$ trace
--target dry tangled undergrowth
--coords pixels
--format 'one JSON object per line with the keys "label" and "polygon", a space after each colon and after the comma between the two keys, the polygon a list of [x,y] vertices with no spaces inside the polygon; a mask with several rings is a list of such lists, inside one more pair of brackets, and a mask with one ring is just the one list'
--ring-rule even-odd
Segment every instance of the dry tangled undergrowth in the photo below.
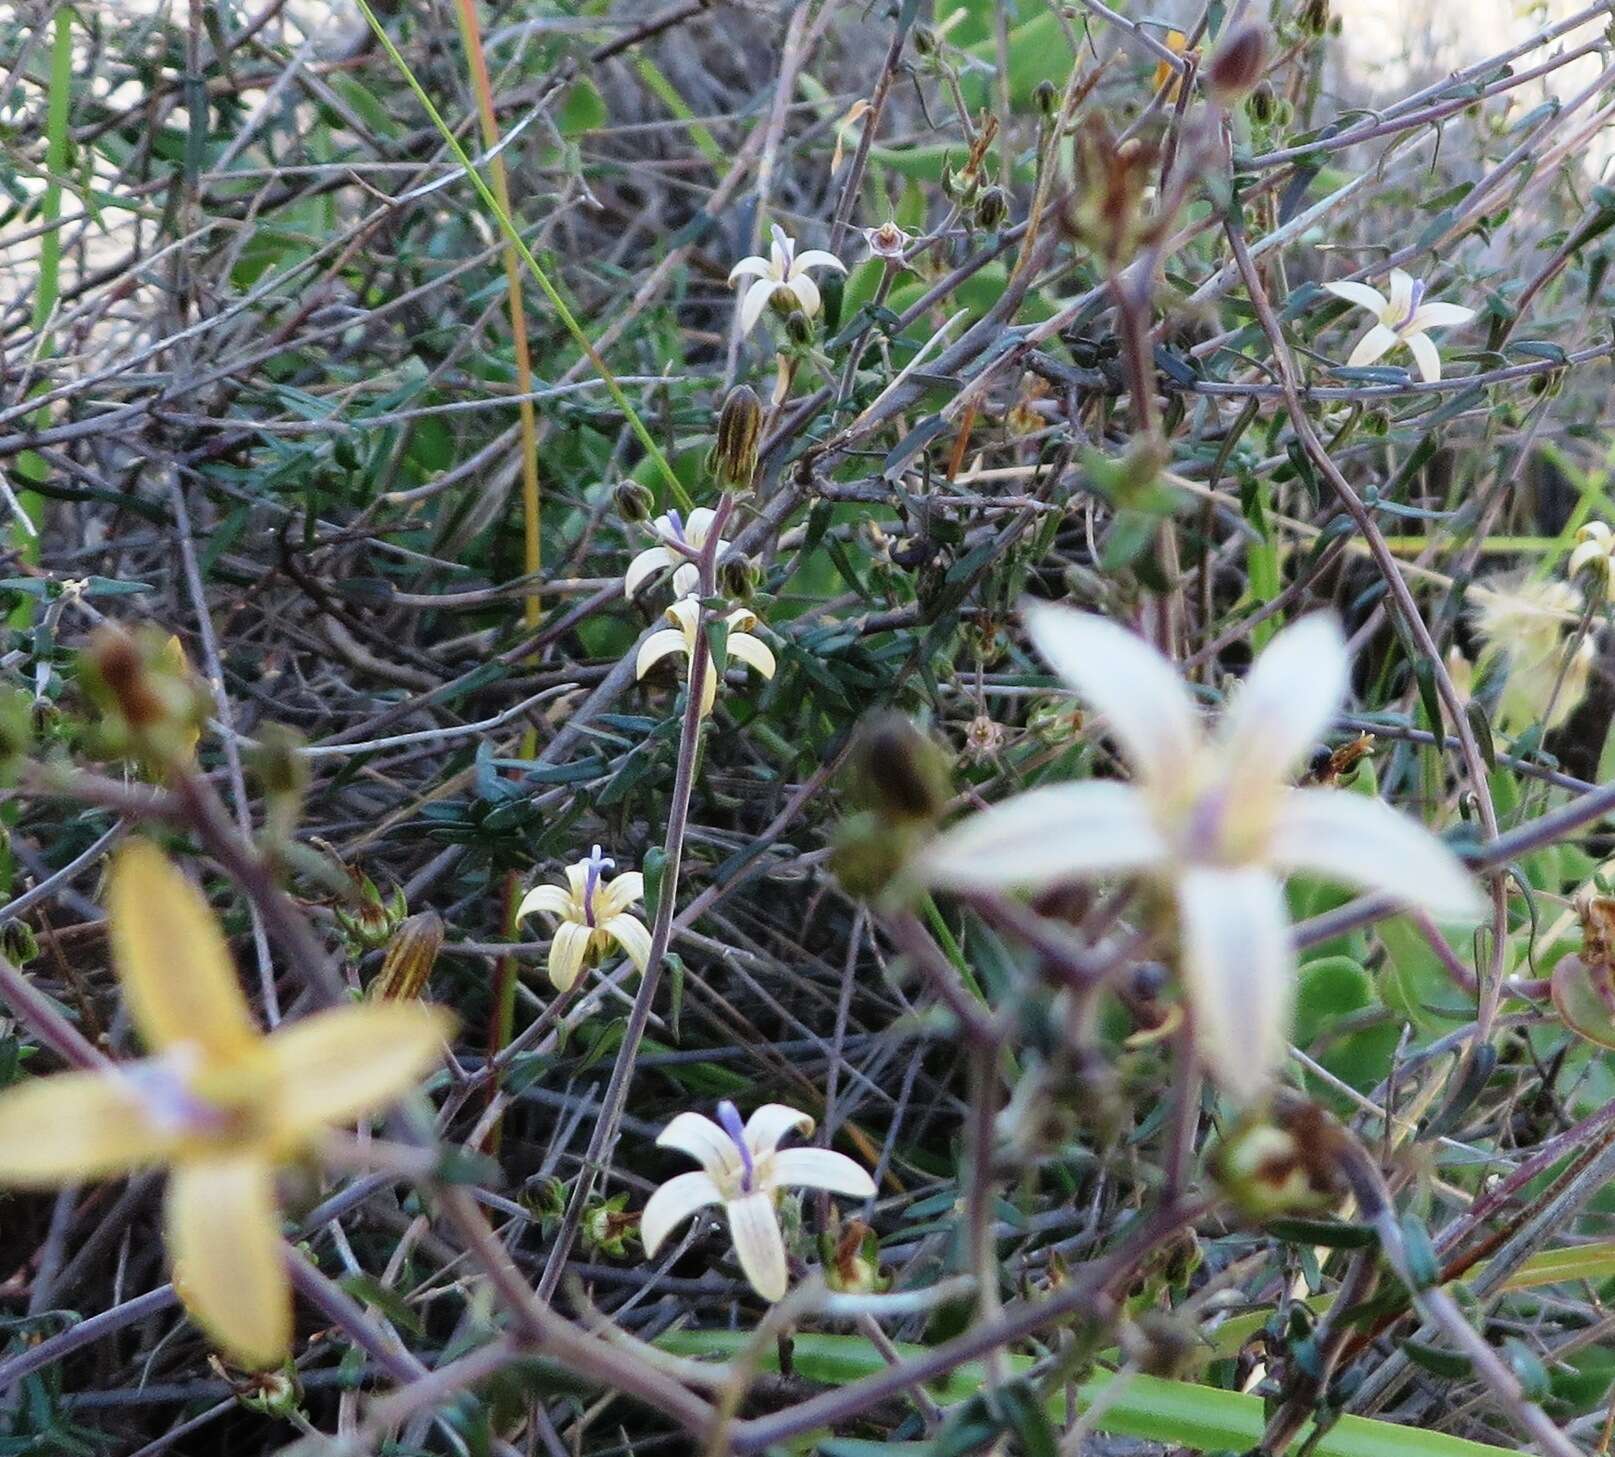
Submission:
{"label": "dry tangled undergrowth", "polygon": [[740,1453],[1240,1451],[1341,1457],[1604,1453],[1611,1439],[1615,991],[1608,728],[1610,192],[1596,160],[1615,97],[1606,5],[1518,19],[1509,49],[1387,89],[1341,68],[1348,2],[1219,0],[1161,15],[1092,0],[763,0],[93,4],[35,0],[0,11],[0,476],[5,513],[0,1023],[0,1453]]}

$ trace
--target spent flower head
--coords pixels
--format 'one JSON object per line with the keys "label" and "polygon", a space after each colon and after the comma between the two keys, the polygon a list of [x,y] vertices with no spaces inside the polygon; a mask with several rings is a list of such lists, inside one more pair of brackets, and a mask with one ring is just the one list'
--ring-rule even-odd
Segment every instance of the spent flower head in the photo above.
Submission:
{"label": "spent flower head", "polygon": [[965,891],[1015,887],[1037,889],[1077,881],[1139,874],[1168,889],[1176,908],[1179,974],[1190,1007],[1199,1057],[1232,1098],[1247,1103],[1263,1095],[1286,1054],[1295,979],[1295,953],[1287,923],[1282,876],[1297,871],[1388,895],[1448,920],[1478,916],[1482,904],[1467,871],[1437,839],[1381,802],[1341,790],[1292,788],[1286,776],[1328,727],[1347,687],[1348,659],[1339,627],[1329,614],[1310,615],[1279,634],[1262,654],[1213,735],[1206,734],[1173,664],[1135,634],[1104,618],[1048,604],[1032,604],[1025,614],[1033,642],[1063,679],[1105,717],[1135,775],[1131,783],[1097,780],[1040,787],[968,818],[927,847],[915,868],[931,884]]}
{"label": "spent flower head", "polygon": [[1328,292],[1372,314],[1377,322],[1359,339],[1346,365],[1353,368],[1371,365],[1401,344],[1410,349],[1423,380],[1433,383],[1441,379],[1440,355],[1427,330],[1460,325],[1474,318],[1475,310],[1449,303],[1424,303],[1425,284],[1400,269],[1392,269],[1389,275],[1390,297],[1362,282],[1333,282],[1323,285]]}
{"label": "spent flower head", "polygon": [[329,1126],[348,1123],[394,1102],[434,1060],[453,1022],[444,1011],[415,1002],[380,1002],[323,1010],[262,1035],[240,990],[223,935],[203,896],[149,843],[135,840],[117,853],[110,875],[107,908],[113,961],[133,1022],[152,1055],[141,1060],[28,1080],[0,1096],[0,1183],[33,1188],[70,1184],[152,1166],[169,1167],[164,1235],[185,1305],[219,1348],[235,1363],[255,1370],[278,1366],[288,1355],[292,1331],[291,1300],[275,1186],[275,1166],[301,1157]]}
{"label": "spent flower head", "polygon": [[[681,598],[697,592],[700,579],[698,566],[689,553],[700,553],[706,546],[716,514],[711,508],[697,507],[690,512],[687,522],[676,509],[656,517],[652,525],[658,537],[664,544],[649,548],[634,557],[625,573],[624,596],[633,598],[651,577],[671,566],[675,568],[672,579],[674,595]],[[721,538],[717,547],[717,557],[721,560],[731,544]]]}
{"label": "spent flower head", "polygon": [[739,1262],[751,1286],[766,1300],[778,1301],[788,1286],[786,1252],[776,1204],[778,1191],[792,1187],[810,1187],[861,1199],[873,1198],[877,1189],[870,1175],[850,1158],[828,1149],[809,1147],[779,1149],[780,1140],[793,1131],[809,1137],[815,1126],[812,1116],[783,1104],[767,1104],[757,1109],[743,1124],[733,1103],[719,1103],[717,1121],[691,1111],[677,1115],[657,1138],[658,1146],[677,1148],[702,1164],[700,1170],[676,1176],[655,1190],[641,1215],[640,1236],[647,1258],[652,1258],[669,1233],[693,1213],[712,1204],[723,1204]]}
{"label": "spent flower head", "polygon": [[615,944],[642,973],[648,964],[652,937],[642,921],[627,909],[644,896],[643,874],[634,870],[605,879],[605,872],[615,870],[615,862],[594,845],[589,856],[566,867],[566,885],[540,885],[527,892],[516,911],[518,921],[536,911],[559,918],[548,957],[548,973],[554,986],[563,993],[573,986],[586,965],[596,964]]}
{"label": "spent flower head", "polygon": [[1471,588],[1471,620],[1485,647],[1477,667],[1502,673],[1502,686],[1498,703],[1498,720],[1505,728],[1516,732],[1539,723],[1545,731],[1558,728],[1585,697],[1597,647],[1588,633],[1567,636],[1585,611],[1582,596],[1572,584],[1556,579],[1535,579],[1515,575],[1495,578]]}
{"label": "spent flower head", "polygon": [[[652,634],[641,645],[636,664],[636,678],[643,678],[652,666],[666,656],[681,653],[688,659],[693,659],[696,646],[700,607],[694,596],[680,598],[665,610],[665,618],[674,625]],[[763,640],[753,635],[758,619],[753,610],[741,608],[731,611],[724,620],[727,625],[726,651],[728,656],[752,667],[766,679],[772,679],[777,668],[773,652]],[[711,713],[716,697],[718,673],[710,662],[703,684],[701,715]]]}
{"label": "spent flower head", "polygon": [[822,250],[806,250],[798,255],[795,243],[777,223],[771,228],[773,240],[768,258],[754,255],[741,259],[732,269],[728,279],[731,284],[747,276],[756,279],[743,292],[740,313],[741,334],[750,334],[766,307],[772,304],[786,314],[799,309],[809,320],[818,314],[821,306],[819,290],[808,271],[815,268],[832,268],[845,274],[845,265],[832,253]]}
{"label": "spent flower head", "polygon": [[865,230],[864,237],[871,256],[894,262],[901,261],[913,241],[912,237],[893,221],[889,220],[878,227]]}

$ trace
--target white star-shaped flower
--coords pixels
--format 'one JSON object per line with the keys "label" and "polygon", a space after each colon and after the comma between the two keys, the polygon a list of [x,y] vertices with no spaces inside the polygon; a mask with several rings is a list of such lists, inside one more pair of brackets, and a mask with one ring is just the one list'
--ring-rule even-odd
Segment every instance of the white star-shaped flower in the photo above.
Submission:
{"label": "white star-shaped flower", "polygon": [[[668,545],[659,545],[640,552],[631,561],[624,578],[624,596],[633,598],[648,578],[669,566],[676,566],[672,580],[675,597],[685,597],[697,591],[699,584],[699,569],[690,557]],[[675,509],[655,518],[651,526],[664,542],[677,542],[697,552],[705,548],[716,513],[711,508],[699,507],[691,511],[687,524]],[[731,543],[720,539],[717,549],[717,559],[721,559]]]}
{"label": "white star-shaped flower", "polygon": [[1423,303],[1425,285],[1399,268],[1389,273],[1390,295],[1388,299],[1378,290],[1361,282],[1334,282],[1323,285],[1328,292],[1372,313],[1377,321],[1359,340],[1347,362],[1347,367],[1370,366],[1399,344],[1406,345],[1412,353],[1424,381],[1434,383],[1441,378],[1440,356],[1434,343],[1429,339],[1427,330],[1464,324],[1474,317],[1475,310],[1450,303]]}
{"label": "white star-shaped flower", "polygon": [[1102,714],[1136,776],[1131,783],[1098,780],[1039,787],[964,820],[923,851],[915,868],[927,883],[954,889],[1039,888],[1059,883],[1135,875],[1151,879],[1170,894],[1177,919],[1178,968],[1202,1062],[1233,1099],[1247,1103],[1262,1096],[1287,1053],[1296,966],[1283,892],[1283,875],[1297,871],[1388,895],[1447,920],[1477,919],[1484,907],[1471,878],[1453,854],[1421,826],[1374,799],[1334,789],[1290,787],[1288,773],[1326,731],[1347,688],[1349,663],[1340,629],[1330,614],[1309,615],[1277,636],[1260,657],[1213,736],[1203,731],[1192,700],[1170,662],[1135,634],[1099,616],[1036,603],[1025,614],[1033,642],[1060,675]]}
{"label": "white star-shaped flower", "polygon": [[747,287],[742,298],[740,313],[741,332],[748,335],[768,305],[778,294],[811,318],[819,312],[821,305],[819,290],[806,270],[827,266],[845,274],[845,265],[831,252],[810,249],[797,255],[794,241],[776,224],[771,227],[773,240],[768,259],[756,254],[742,259],[732,269],[728,279],[731,284],[744,277],[754,276],[756,280]]}
{"label": "white star-shaped flower", "polygon": [[567,886],[543,885],[529,890],[517,908],[517,920],[537,911],[559,917],[548,959],[548,975],[558,991],[570,990],[586,964],[618,945],[642,973],[650,956],[651,938],[646,926],[627,909],[642,898],[644,891],[643,875],[636,871],[616,875],[607,883],[602,872],[616,868],[596,844],[587,858],[566,867]]}
{"label": "white star-shaped flower", "polygon": [[738,1260],[749,1282],[761,1297],[772,1302],[783,1298],[788,1285],[786,1253],[775,1204],[778,1191],[789,1187],[817,1188],[859,1199],[873,1198],[877,1191],[871,1176],[850,1158],[827,1149],[813,1147],[777,1148],[781,1140],[792,1131],[809,1137],[815,1125],[812,1116],[782,1104],[768,1104],[758,1108],[743,1125],[732,1102],[719,1103],[717,1122],[693,1111],[677,1115],[657,1139],[658,1146],[677,1148],[699,1162],[702,1169],[676,1176],[658,1188],[645,1205],[639,1231],[647,1257],[653,1257],[669,1233],[696,1211],[718,1202],[724,1206]]}

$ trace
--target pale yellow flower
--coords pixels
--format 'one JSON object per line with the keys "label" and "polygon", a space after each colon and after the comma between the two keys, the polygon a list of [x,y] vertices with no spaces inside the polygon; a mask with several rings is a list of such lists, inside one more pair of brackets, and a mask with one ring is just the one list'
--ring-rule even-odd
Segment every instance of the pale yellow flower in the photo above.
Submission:
{"label": "pale yellow flower", "polygon": [[1413,355],[1422,379],[1432,383],[1441,379],[1441,365],[1438,350],[1428,336],[1428,329],[1461,325],[1474,317],[1476,311],[1456,304],[1423,302],[1425,284],[1400,269],[1390,270],[1390,297],[1361,282],[1334,282],[1323,285],[1328,292],[1372,313],[1377,321],[1359,340],[1348,360],[1347,367],[1369,366],[1399,345],[1405,345]]}
{"label": "pale yellow flower", "polygon": [[602,872],[616,868],[596,844],[587,858],[566,867],[567,886],[543,885],[529,890],[516,910],[517,920],[537,911],[560,918],[549,951],[548,972],[553,985],[563,993],[572,987],[586,965],[594,963],[616,944],[641,972],[647,968],[652,939],[643,922],[627,910],[644,896],[644,884],[641,872],[625,872],[605,882]]}
{"label": "pale yellow flower", "polygon": [[852,1159],[828,1149],[803,1147],[780,1150],[777,1145],[791,1131],[810,1136],[815,1124],[812,1116],[778,1103],[759,1107],[743,1125],[732,1102],[718,1104],[718,1122],[691,1111],[677,1115],[657,1139],[658,1146],[677,1148],[699,1162],[702,1169],[674,1177],[655,1191],[642,1213],[640,1235],[647,1257],[652,1257],[670,1232],[696,1211],[716,1203],[723,1204],[740,1266],[756,1292],[770,1302],[783,1298],[788,1285],[787,1258],[776,1207],[778,1191],[791,1187],[817,1188],[859,1199],[873,1198],[877,1191],[871,1176]]}
{"label": "pale yellow flower", "polygon": [[[637,554],[628,567],[624,581],[624,597],[633,598],[649,577],[669,567],[674,567],[672,582],[675,597],[683,597],[696,592],[699,586],[699,568],[689,556],[668,545],[657,545]],[[655,518],[652,525],[660,541],[681,543],[697,553],[706,546],[716,514],[711,508],[699,507],[691,511],[687,524],[676,509]],[[720,538],[716,551],[717,558],[721,558],[731,544]]]}
{"label": "pale yellow flower", "polygon": [[1567,575],[1573,579],[1585,571],[1594,578],[1600,590],[1607,590],[1611,577],[1612,562],[1615,558],[1615,533],[1608,524],[1602,521],[1591,521],[1580,527],[1576,534],[1576,546],[1571,553],[1567,565]]}
{"label": "pale yellow flower", "polygon": [[1503,727],[1515,733],[1539,723],[1545,731],[1556,729],[1567,719],[1585,696],[1597,650],[1590,635],[1581,634],[1572,653],[1567,635],[1585,609],[1578,590],[1563,580],[1501,577],[1474,586],[1471,590],[1471,619],[1485,646],[1481,666],[1496,664],[1504,677],[1498,705],[1498,718]]}
{"label": "pale yellow flower", "polygon": [[1201,1060],[1230,1096],[1246,1103],[1262,1095],[1287,1054],[1296,965],[1283,893],[1283,875],[1297,871],[1388,895],[1447,920],[1476,918],[1484,907],[1466,870],[1434,836],[1379,801],[1336,789],[1291,787],[1288,774],[1330,725],[1347,686],[1349,662],[1339,627],[1327,613],[1308,616],[1273,638],[1212,735],[1203,732],[1194,704],[1171,663],[1135,634],[1105,618],[1035,603],[1025,613],[1032,640],[1062,678],[1103,715],[1135,774],[1132,783],[1093,780],[1036,788],[962,821],[922,852],[915,869],[926,882],[964,892],[1138,875],[1167,889],[1176,907],[1179,969]]}
{"label": "pale yellow flower", "polygon": [[0,1183],[35,1188],[71,1184],[155,1165],[169,1166],[165,1221],[167,1247],[187,1309],[232,1362],[254,1370],[280,1365],[288,1354],[292,1330],[291,1295],[275,1189],[275,1166],[301,1156],[328,1126],[349,1123],[391,1103],[434,1061],[453,1021],[444,1011],[416,1003],[372,1003],[317,1012],[263,1036],[241,992],[223,935],[203,896],[150,844],[136,840],[119,851],[112,865],[106,906],[114,965],[134,1024],[153,1055],[144,1060],[32,1079],[0,1095]]}
{"label": "pale yellow flower", "polygon": [[[665,610],[665,618],[674,625],[650,635],[641,646],[636,663],[636,678],[642,678],[650,668],[663,657],[677,653],[693,659],[699,616],[699,602],[693,597],[681,597]],[[735,609],[726,618],[728,629],[726,650],[729,657],[751,666],[766,679],[772,679],[776,670],[776,659],[767,644],[751,633],[759,620],[749,609]],[[715,702],[718,675],[710,661],[704,680],[701,709],[703,717],[710,713]]]}
{"label": "pale yellow flower", "polygon": [[754,255],[744,258],[733,267],[729,276],[730,284],[750,275],[756,280],[747,287],[742,298],[740,320],[741,334],[749,334],[766,308],[777,296],[790,307],[799,309],[811,319],[821,308],[820,292],[806,270],[827,267],[846,273],[845,265],[834,254],[821,250],[795,251],[795,244],[776,223],[772,228],[773,240],[768,258]]}

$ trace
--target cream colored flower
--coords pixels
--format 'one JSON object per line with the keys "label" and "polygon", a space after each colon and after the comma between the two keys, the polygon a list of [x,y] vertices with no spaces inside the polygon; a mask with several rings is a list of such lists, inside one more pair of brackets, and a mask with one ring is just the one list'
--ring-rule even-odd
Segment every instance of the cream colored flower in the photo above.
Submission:
{"label": "cream colored flower", "polygon": [[[665,610],[665,618],[675,625],[650,635],[641,646],[636,665],[636,678],[643,678],[648,670],[663,657],[682,652],[688,660],[694,654],[700,607],[695,597],[681,597]],[[728,632],[726,649],[728,656],[752,667],[765,678],[772,679],[776,670],[776,659],[767,644],[751,633],[759,620],[749,609],[736,609],[727,615]],[[718,675],[710,666],[704,681],[701,710],[703,716],[710,713],[715,701]]]}
{"label": "cream colored flower", "polygon": [[1374,314],[1377,322],[1360,338],[1347,362],[1347,368],[1372,365],[1398,344],[1405,345],[1412,352],[1422,378],[1429,383],[1441,379],[1440,356],[1427,333],[1429,329],[1460,325],[1475,317],[1472,309],[1448,303],[1423,303],[1425,284],[1398,268],[1389,273],[1390,295],[1388,299],[1376,289],[1360,282],[1336,282],[1323,285],[1328,292]]}
{"label": "cream colored flower", "polygon": [[928,883],[965,891],[1142,875],[1168,890],[1176,906],[1179,970],[1202,1060],[1230,1096],[1245,1103],[1262,1096],[1287,1052],[1296,959],[1287,924],[1282,876],[1296,871],[1386,894],[1453,921],[1476,917],[1484,907],[1458,859],[1424,829],[1377,800],[1335,789],[1290,787],[1288,773],[1328,728],[1347,686],[1349,662],[1338,625],[1329,614],[1310,615],[1278,635],[1259,659],[1213,735],[1207,735],[1172,664],[1133,633],[1103,617],[1036,603],[1025,614],[1033,641],[1062,678],[1103,715],[1136,775],[1132,783],[1094,780],[1036,788],[964,820],[921,854],[916,869]]}
{"label": "cream colored flower", "polygon": [[1615,557],[1615,533],[1604,521],[1591,521],[1579,528],[1576,534],[1577,545],[1571,553],[1567,566],[1567,575],[1574,579],[1586,570],[1602,591],[1607,590],[1611,577],[1612,561]]}
{"label": "cream colored flower", "polygon": [[222,930],[202,894],[150,843],[133,840],[115,854],[108,880],[107,913],[113,963],[133,1025],[152,1056],[91,1070],[24,1079],[0,1096],[0,1185],[32,1188],[67,1185],[163,1165],[169,1170],[162,1231],[185,1309],[234,1363],[252,1370],[277,1368],[289,1355],[293,1331],[292,1300],[276,1187],[276,1167],[304,1159],[329,1127],[350,1123],[395,1101],[437,1060],[454,1021],[443,1009],[401,1002],[340,1006],[287,1021],[267,1037],[260,1031],[239,986]]}
{"label": "cream colored flower", "polygon": [[674,1177],[655,1191],[642,1213],[640,1235],[647,1257],[653,1257],[669,1233],[693,1213],[717,1202],[724,1206],[739,1263],[757,1294],[772,1302],[784,1297],[788,1283],[786,1252],[775,1203],[778,1191],[791,1187],[817,1188],[859,1199],[873,1198],[877,1191],[871,1176],[850,1158],[825,1148],[801,1147],[779,1150],[778,1143],[792,1131],[808,1136],[814,1131],[813,1117],[783,1104],[760,1106],[743,1125],[735,1105],[725,1100],[717,1106],[718,1121],[689,1111],[676,1116],[657,1139],[658,1146],[676,1148],[700,1162],[702,1169]]}
{"label": "cream colored flower", "polygon": [[1539,723],[1550,732],[1564,722],[1584,698],[1597,650],[1590,634],[1581,634],[1572,653],[1566,633],[1579,621],[1585,605],[1577,589],[1562,580],[1511,577],[1476,584],[1471,590],[1471,619],[1485,646],[1479,665],[1483,670],[1494,663],[1504,674],[1497,719],[1508,730],[1515,733]]}
{"label": "cream colored flower", "polygon": [[768,259],[755,255],[743,259],[734,266],[728,279],[731,284],[744,277],[753,276],[757,279],[746,288],[741,304],[740,321],[742,334],[749,334],[766,307],[778,296],[790,307],[798,308],[810,318],[819,313],[821,302],[818,289],[806,270],[828,266],[845,274],[845,266],[834,254],[821,250],[809,250],[797,255],[794,243],[776,223],[772,228],[773,241]]}
{"label": "cream colored flower", "polygon": [[572,988],[585,966],[594,963],[615,944],[643,973],[649,960],[651,937],[643,922],[627,910],[644,896],[643,874],[626,871],[605,883],[602,872],[616,868],[613,860],[602,855],[600,846],[594,845],[588,857],[567,867],[567,886],[543,885],[530,889],[517,908],[517,920],[538,911],[559,918],[548,958],[548,972],[554,987],[563,992]]}
{"label": "cream colored flower", "polygon": [[[699,586],[699,569],[690,557],[671,546],[661,545],[640,552],[630,563],[624,578],[624,596],[632,599],[650,576],[670,566],[675,566],[672,580],[675,597],[683,597],[696,592]],[[657,517],[652,524],[657,535],[664,541],[678,542],[697,552],[705,548],[716,513],[711,508],[699,507],[692,510],[687,524],[676,509]],[[721,558],[731,543],[720,538],[716,557]]]}

